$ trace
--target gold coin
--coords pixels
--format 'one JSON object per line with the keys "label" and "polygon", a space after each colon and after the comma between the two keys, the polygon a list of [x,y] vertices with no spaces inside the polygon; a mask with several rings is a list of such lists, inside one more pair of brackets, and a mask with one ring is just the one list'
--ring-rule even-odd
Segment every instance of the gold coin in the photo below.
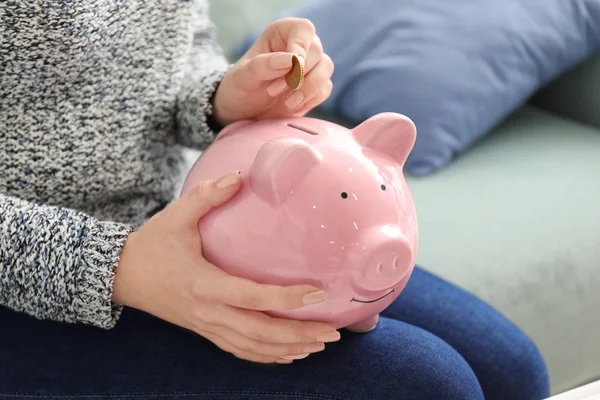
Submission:
{"label": "gold coin", "polygon": [[287,73],[285,77],[287,85],[291,90],[295,90],[299,89],[302,85],[304,80],[304,67],[302,59],[298,56],[294,54],[292,57],[292,66],[291,70]]}

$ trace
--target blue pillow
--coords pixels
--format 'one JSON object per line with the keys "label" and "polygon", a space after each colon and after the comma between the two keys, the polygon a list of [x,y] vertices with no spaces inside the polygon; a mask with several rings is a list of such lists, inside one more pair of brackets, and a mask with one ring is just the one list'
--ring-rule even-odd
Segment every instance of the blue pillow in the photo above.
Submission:
{"label": "blue pillow", "polygon": [[[336,65],[333,94],[321,107],[324,111],[336,113],[358,123],[377,113],[391,111],[407,115],[415,122],[418,132],[416,144],[406,165],[407,173],[414,175],[430,174],[446,164],[489,131],[512,111],[524,103],[540,87],[600,49],[600,0],[310,0],[298,7],[280,14],[277,18],[288,16],[305,17],[314,22],[325,49]],[[260,32],[256,32],[236,49],[234,56],[239,57],[249,48]]]}

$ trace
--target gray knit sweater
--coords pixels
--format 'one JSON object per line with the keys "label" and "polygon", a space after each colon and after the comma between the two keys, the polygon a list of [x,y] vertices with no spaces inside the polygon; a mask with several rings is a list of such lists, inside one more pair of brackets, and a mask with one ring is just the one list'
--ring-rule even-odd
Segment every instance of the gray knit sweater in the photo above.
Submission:
{"label": "gray knit sweater", "polygon": [[211,98],[228,64],[215,43],[214,28],[209,21],[207,0],[0,0],[0,304],[38,318],[89,324],[105,328],[114,326],[122,309],[111,301],[113,280],[121,249],[129,232],[172,200],[177,182],[182,173],[183,159],[180,144],[203,149],[215,136],[210,128]]}

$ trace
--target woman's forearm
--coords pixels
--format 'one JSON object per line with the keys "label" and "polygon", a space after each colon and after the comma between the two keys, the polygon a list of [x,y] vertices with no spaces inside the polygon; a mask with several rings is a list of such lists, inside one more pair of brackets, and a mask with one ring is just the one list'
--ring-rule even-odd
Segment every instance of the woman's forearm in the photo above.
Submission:
{"label": "woman's forearm", "polygon": [[120,307],[112,302],[112,285],[121,249],[131,229],[128,225],[99,221],[83,213],[64,208],[38,205],[12,197],[0,195],[0,304],[15,310],[24,312],[37,318],[88,324],[104,328],[112,328],[120,315]]}

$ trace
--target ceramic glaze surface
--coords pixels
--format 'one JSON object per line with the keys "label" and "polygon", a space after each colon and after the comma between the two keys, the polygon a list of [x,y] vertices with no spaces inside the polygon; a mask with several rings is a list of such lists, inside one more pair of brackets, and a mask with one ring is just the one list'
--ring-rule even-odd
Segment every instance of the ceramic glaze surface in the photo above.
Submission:
{"label": "ceramic glaze surface", "polygon": [[272,310],[268,314],[297,319],[322,321],[359,331],[369,330],[376,325],[378,316],[403,290],[413,270],[418,244],[418,225],[414,204],[402,170],[404,163],[414,144],[416,132],[414,124],[406,116],[384,112],[369,119],[351,130],[326,121],[304,117],[298,118],[237,122],[224,129],[212,145],[202,153],[188,174],[182,190],[182,195],[202,180],[214,179],[237,170],[241,171],[242,187],[232,200],[211,212],[200,221],[204,255],[208,260],[231,274],[259,282],[285,285],[307,283],[316,285],[326,291],[328,298],[324,302],[295,310]]}

